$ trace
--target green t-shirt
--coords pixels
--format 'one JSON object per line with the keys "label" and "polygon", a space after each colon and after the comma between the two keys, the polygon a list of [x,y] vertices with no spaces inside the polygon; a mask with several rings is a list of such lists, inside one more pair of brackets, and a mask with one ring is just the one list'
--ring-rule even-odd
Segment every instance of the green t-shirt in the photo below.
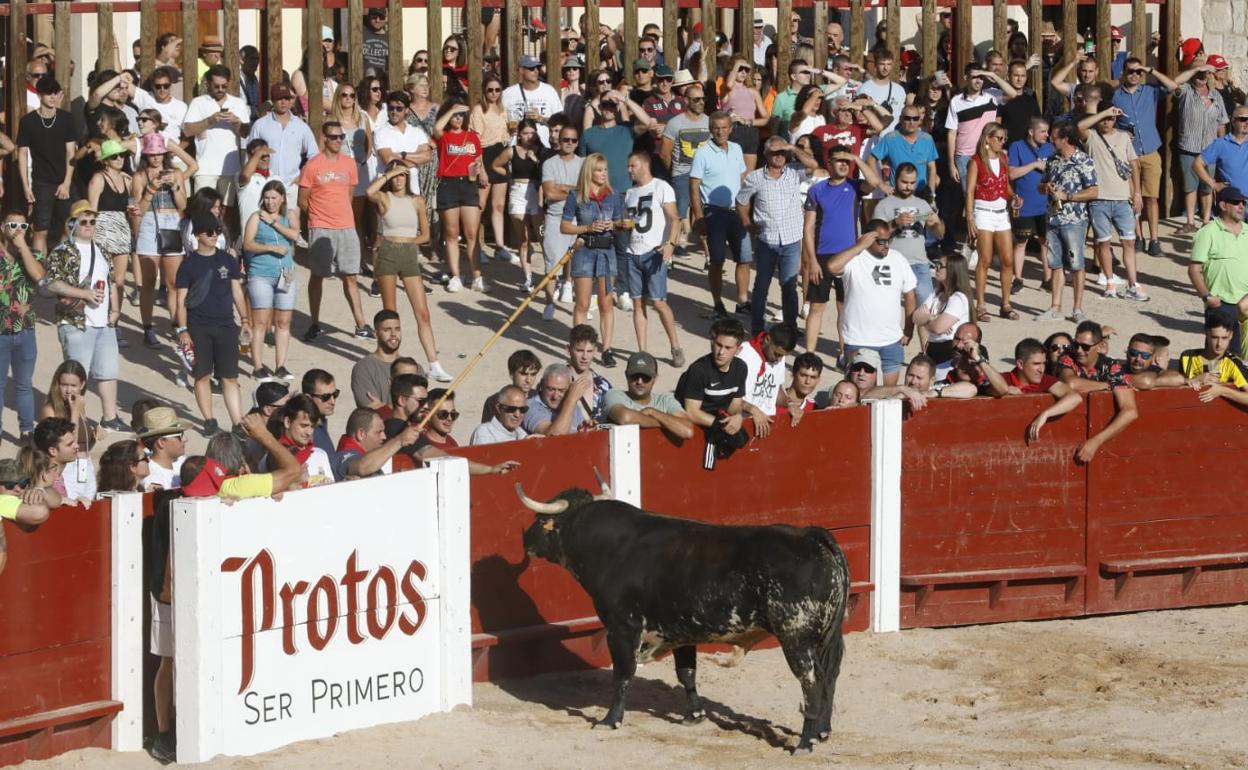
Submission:
{"label": "green t-shirt", "polygon": [[1210,223],[1204,226],[1195,234],[1190,261],[1200,264],[1209,292],[1226,302],[1236,303],[1248,293],[1248,227],[1242,227],[1238,237],[1226,229],[1220,218],[1214,218]]}

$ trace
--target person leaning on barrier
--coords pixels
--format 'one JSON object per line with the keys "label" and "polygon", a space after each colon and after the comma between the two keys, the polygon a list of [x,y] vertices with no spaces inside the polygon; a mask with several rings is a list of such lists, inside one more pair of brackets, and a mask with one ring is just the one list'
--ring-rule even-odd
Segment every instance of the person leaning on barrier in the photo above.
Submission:
{"label": "person leaning on barrier", "polygon": [[594,427],[594,422],[588,415],[588,401],[594,386],[591,372],[587,370],[574,379],[572,370],[568,365],[552,364],[545,369],[536,394],[528,400],[529,410],[522,423],[524,430],[531,434],[539,434],[551,436],[560,435]]}
{"label": "person leaning on barrier", "polygon": [[1015,368],[1003,376],[1008,386],[1010,395],[1048,393],[1056,399],[1055,403],[1043,410],[1028,427],[1027,436],[1030,442],[1038,441],[1042,426],[1051,419],[1073,411],[1080,405],[1081,399],[1079,393],[1046,372],[1047,355],[1044,345],[1034,338],[1025,338],[1015,346]]}
{"label": "person leaning on barrier", "polygon": [[[58,507],[61,503],[60,497],[54,490],[35,487],[31,487],[31,477],[22,468],[16,459],[7,458],[0,461],[0,519],[12,521],[24,528],[32,528],[40,525],[48,519],[51,508]],[[3,544],[3,530],[0,530],[0,544]]]}
{"label": "person leaning on barrier", "polygon": [[1080,462],[1090,462],[1101,446],[1124,430],[1139,415],[1129,375],[1122,363],[1105,355],[1106,341],[1101,324],[1086,320],[1077,326],[1071,352],[1063,356],[1058,363],[1058,378],[1080,394],[1108,390],[1113,393],[1117,413],[1107,426],[1079,447],[1076,456]]}
{"label": "person leaning on barrier", "polygon": [[706,440],[703,468],[712,470],[717,459],[726,458],[749,442],[749,436],[742,428],[747,412],[755,418],[755,427],[761,437],[770,427],[770,422],[765,414],[745,402],[748,365],[736,356],[745,337],[744,329],[739,321],[729,318],[715,321],[710,330],[710,353],[695,360],[679,379],[674,395],[693,422],[703,430]]}
{"label": "person leaning on barrier", "polygon": [[268,429],[264,419],[257,413],[245,415],[240,424],[244,432],[262,445],[273,466],[267,473],[253,473],[246,461],[242,441],[232,433],[218,433],[209,440],[205,455],[188,458],[183,464],[181,474],[184,494],[188,497],[218,497],[231,500],[265,497],[279,499],[282,494],[303,480],[305,472],[302,464]]}
{"label": "person leaning on barrier", "polygon": [[[1201,402],[1208,403],[1219,397],[1243,405],[1248,405],[1248,367],[1243,360],[1229,351],[1233,333],[1229,323],[1222,317],[1215,316],[1208,319],[1205,325],[1205,343],[1203,348],[1184,351],[1180,356],[1179,365],[1183,383],[1198,391]],[[1168,375],[1176,374],[1172,371],[1158,378],[1159,383]]]}
{"label": "person leaning on barrier", "polygon": [[613,389],[607,392],[603,400],[603,412],[610,422],[617,425],[637,425],[643,427],[658,427],[681,439],[691,439],[694,434],[693,423],[672,394],[665,392],[654,393],[658,372],[657,360],[647,352],[637,352],[628,358],[625,370],[627,389]]}
{"label": "person leaning on barrier", "polygon": [[[536,385],[542,369],[540,359],[532,350],[522,349],[514,352],[508,357],[507,366],[512,385],[520,389],[526,399],[536,394]],[[481,423],[489,423],[497,414],[496,406],[499,398],[503,392],[504,388],[489,396],[483,405]],[[517,420],[516,427],[520,426]]]}
{"label": "person leaning on barrier", "polygon": [[979,395],[977,386],[969,380],[938,382],[936,376],[937,366],[934,360],[925,354],[918,354],[909,363],[905,371],[904,384],[889,386],[876,386],[862,394],[862,398],[868,400],[900,399],[906,401],[913,411],[919,411],[926,407],[929,398],[944,398],[967,399]]}
{"label": "person leaning on barrier", "polygon": [[392,458],[405,446],[415,443],[420,434],[418,424],[407,423],[403,429],[391,438],[386,437],[385,422],[377,411],[366,407],[361,407],[354,410],[348,418],[346,432],[339,440],[335,461],[339,466],[338,475],[345,480],[390,474],[392,467]]}
{"label": "person leaning on barrier", "polygon": [[495,414],[488,420],[484,420],[473,432],[469,442],[472,446],[507,442],[527,438],[529,434],[520,426],[530,408],[527,404],[528,397],[523,387],[513,384],[504,387],[492,399]]}
{"label": "person leaning on barrier", "polygon": [[[981,345],[982,331],[976,323],[968,322],[959,326],[954,337],[955,350],[951,368],[945,381],[950,384],[964,382],[974,384],[977,395],[989,396],[999,398],[1007,394],[1008,386],[1000,374],[987,361],[987,350]],[[948,393],[943,397],[954,397]]]}
{"label": "person leaning on barrier", "polygon": [[823,369],[823,363],[817,354],[808,351],[796,356],[791,367],[793,380],[784,392],[784,398],[778,400],[776,413],[778,417],[789,415],[792,427],[798,425],[804,414],[818,408],[816,395]]}

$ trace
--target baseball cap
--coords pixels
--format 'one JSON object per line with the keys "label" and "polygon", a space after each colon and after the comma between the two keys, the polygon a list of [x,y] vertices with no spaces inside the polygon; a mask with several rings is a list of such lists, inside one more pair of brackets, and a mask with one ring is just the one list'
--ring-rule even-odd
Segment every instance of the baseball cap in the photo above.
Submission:
{"label": "baseball cap", "polygon": [[253,392],[253,403],[256,409],[277,405],[288,397],[290,388],[286,383],[275,379],[263,379]]}
{"label": "baseball cap", "polygon": [[1239,202],[1248,200],[1242,192],[1237,187],[1231,186],[1227,186],[1217,193],[1217,198],[1218,202]]}
{"label": "baseball cap", "polygon": [[859,348],[850,356],[848,369],[852,370],[854,366],[861,364],[869,366],[875,371],[879,371],[882,367],[880,355],[876,350],[868,348]]}
{"label": "baseball cap", "polygon": [[1120,28],[1116,26],[1111,26],[1111,37],[1117,40],[1121,40],[1124,38],[1124,34]]}
{"label": "baseball cap", "polygon": [[334,40],[334,33],[331,27],[326,25],[322,25],[321,30],[322,40]]}
{"label": "baseball cap", "polygon": [[526,55],[521,57],[519,64],[520,67],[524,69],[539,69],[541,62],[537,57],[532,55]]}
{"label": "baseball cap", "polygon": [[293,93],[289,87],[282,83],[275,83],[270,88],[270,98],[272,101],[276,101],[280,99],[288,99],[293,98]]}
{"label": "baseball cap", "polygon": [[218,494],[221,486],[226,479],[226,468],[212,458],[206,458],[203,468],[189,484],[183,486],[183,494],[188,497],[213,497]]}
{"label": "baseball cap", "polygon": [[753,26],[756,28],[760,28],[765,26],[764,19],[760,16],[756,15],[753,20]]}
{"label": "baseball cap", "polygon": [[1197,38],[1188,38],[1181,43],[1179,51],[1179,56],[1181,64],[1185,66],[1190,66],[1193,62],[1198,54],[1203,50],[1203,44],[1201,40]]}
{"label": "baseball cap", "polygon": [[655,69],[655,74],[656,78],[674,78],[674,74],[672,69],[665,65],[658,65]]}
{"label": "baseball cap", "polygon": [[1229,68],[1229,64],[1225,58],[1222,55],[1214,54],[1208,56],[1206,63],[1213,67],[1215,70],[1220,70]]}
{"label": "baseball cap", "polygon": [[18,460],[11,458],[0,460],[0,485],[9,486],[16,485],[28,482],[30,477],[22,468]]}
{"label": "baseball cap", "polygon": [[650,61],[643,57],[638,57],[633,63],[633,67],[634,71],[642,70],[647,71],[652,69],[652,65]]}
{"label": "baseball cap", "polygon": [[192,219],[192,234],[197,235],[202,233],[217,232],[222,232],[222,225],[216,216],[208,213],[197,213]]}
{"label": "baseball cap", "polygon": [[658,370],[657,362],[653,355],[643,351],[640,351],[633,354],[628,358],[625,371],[626,377],[630,377],[635,374],[645,374],[652,378],[657,376]]}
{"label": "baseball cap", "polygon": [[387,15],[386,9],[382,7],[374,7],[369,9],[366,14],[366,18],[378,18],[385,19]]}

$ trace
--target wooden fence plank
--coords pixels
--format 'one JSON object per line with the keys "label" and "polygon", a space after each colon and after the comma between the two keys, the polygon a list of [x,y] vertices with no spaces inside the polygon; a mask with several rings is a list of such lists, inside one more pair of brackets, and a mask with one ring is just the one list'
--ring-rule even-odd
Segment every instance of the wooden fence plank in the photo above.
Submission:
{"label": "wooden fence plank", "polygon": [[1096,54],[1097,61],[1100,72],[1100,80],[1105,81],[1110,80],[1112,59],[1112,47],[1110,43],[1111,34],[1110,5],[1109,0],[1096,0],[1096,10],[1097,18],[1094,32],[1095,36]]}
{"label": "wooden fence plank", "polygon": [[138,65],[141,76],[145,78],[150,76],[155,66],[156,41],[158,37],[158,18],[155,0],[140,0],[140,29],[141,51]]}
{"label": "wooden fence plank", "polygon": [[[622,54],[625,80],[628,84],[633,84],[633,64],[639,54],[639,35],[637,13],[637,0],[624,0],[623,5],[624,14],[622,32],[624,46]],[[652,73],[652,84],[654,82]]]}
{"label": "wooden fence plank", "polygon": [[181,10],[182,34],[183,41],[182,58],[183,100],[189,103],[194,97],[198,89],[198,58],[199,36],[199,22],[197,5],[195,0],[183,0]]}
{"label": "wooden fence plank", "polygon": [[755,13],[755,7],[754,0],[738,0],[738,7],[736,11],[736,25],[737,40],[732,49],[738,52],[748,60],[753,62],[753,20]]}
{"label": "wooden fence plank", "polygon": [[365,66],[363,54],[364,42],[364,28],[365,24],[363,0],[349,0],[348,6],[347,33],[348,57],[348,80],[354,84],[358,84],[364,76]]}
{"label": "wooden fence plank", "polygon": [[820,70],[827,69],[829,65],[828,60],[828,40],[827,36],[828,16],[828,0],[814,0],[814,28],[813,32],[814,60],[813,65]]}
{"label": "wooden fence plank", "polygon": [[677,0],[663,0],[662,44],[665,58],[668,66],[672,68],[673,72],[681,68],[681,63],[679,59],[679,47],[677,31],[679,24],[679,9]]}
{"label": "wooden fence plank", "polygon": [[973,51],[972,6],[967,2],[960,2],[954,7],[955,46],[953,72],[949,72],[950,80],[960,89],[964,84],[964,74],[966,66],[973,61],[974,56]]}
{"label": "wooden fence plank", "polygon": [[481,0],[466,0],[465,4],[467,53],[468,79],[468,100],[471,105],[475,105],[480,100],[483,74],[484,30],[480,23],[481,15]]}
{"label": "wooden fence plank", "polygon": [[1131,9],[1132,13],[1131,32],[1129,47],[1130,55],[1136,56],[1146,61],[1146,53],[1149,41],[1149,26],[1145,0],[1131,0]]}
{"label": "wooden fence plank", "polygon": [[223,63],[230,70],[231,78],[228,87],[228,91],[236,96],[241,94],[241,76],[239,20],[239,5],[238,0],[223,0],[223,40],[224,50]]}
{"label": "wooden fence plank", "polygon": [[71,74],[71,66],[74,54],[72,48],[70,3],[58,0],[54,5],[54,31],[55,75],[58,82],[63,86],[64,92],[63,105],[67,110],[74,97],[74,89]]}
{"label": "wooden fence plank", "polygon": [[[777,45],[778,53],[777,70],[777,78],[780,82],[776,84],[777,90],[783,90],[783,86],[787,83],[789,65],[794,55],[792,37],[789,33],[788,20],[793,15],[792,0],[777,0],[777,34],[778,38]],[[811,81],[817,84],[820,81],[816,78]]]}
{"label": "wooden fence plank", "polygon": [[922,0],[921,21],[921,42],[922,72],[924,77],[930,77],[937,71],[937,57],[938,37],[940,29],[940,21],[938,16],[936,0]]}
{"label": "wooden fence plank", "polygon": [[387,0],[387,38],[389,54],[386,75],[388,89],[395,89],[401,88],[405,78],[408,60],[403,45],[403,8],[401,0]]}
{"label": "wooden fence plank", "polygon": [[587,0],[584,16],[585,22],[584,38],[586,57],[586,66],[587,78],[600,67],[600,52],[597,44],[599,33],[599,10],[597,0]]}
{"label": "wooden fence plank", "polygon": [[[26,79],[27,51],[25,30],[27,17],[25,0],[11,0],[6,43],[9,55],[6,71],[6,126],[12,139],[16,140],[18,123],[26,111]],[[10,163],[10,168],[16,168],[16,160]],[[10,184],[7,189],[15,189]]]}
{"label": "wooden fence plank", "polygon": [[894,72],[900,74],[901,29],[902,23],[900,0],[887,0],[886,13],[887,26],[886,45],[897,59]]}
{"label": "wooden fence plank", "polygon": [[[505,31],[504,70],[503,79],[506,84],[519,82],[519,61],[523,52],[523,37],[524,27],[523,10],[520,0],[506,0],[504,20]],[[554,78],[553,72],[549,77]]]}
{"label": "wooden fence plank", "polygon": [[111,3],[101,3],[96,6],[97,24],[97,45],[98,55],[95,63],[97,73],[106,69],[116,69],[122,65],[120,51],[114,56],[114,49],[118,44],[114,32],[113,8]]}
{"label": "wooden fence plank", "polygon": [[716,17],[714,0],[701,0],[702,50],[703,74],[693,73],[695,78],[701,80],[714,80],[716,76]]}
{"label": "wooden fence plank", "polygon": [[[1043,30],[1042,5],[1040,0],[1028,0],[1028,36],[1031,54],[1041,56],[1043,52],[1042,34]],[[1045,106],[1046,91],[1044,87],[1043,66],[1039,66],[1030,71],[1031,85],[1042,112]]]}
{"label": "wooden fence plank", "polygon": [[993,49],[1000,53],[1008,59],[1008,9],[1007,0],[993,0]]}
{"label": "wooden fence plank", "polygon": [[[561,51],[561,33],[562,25],[560,17],[560,9],[559,0],[545,0],[545,7],[544,20],[547,26],[546,63],[548,78],[553,84],[557,84],[561,73],[562,58]],[[586,81],[587,73],[582,72],[582,82]]]}
{"label": "wooden fence plank", "polygon": [[849,55],[852,62],[860,66],[863,65],[865,49],[865,29],[863,0],[851,0],[850,17]]}
{"label": "wooden fence plank", "polygon": [[281,83],[283,74],[282,39],[282,0],[266,0],[265,13],[266,27],[266,37],[262,42],[266,90],[259,95],[262,103],[269,99],[269,93],[267,89],[276,84]]}
{"label": "wooden fence plank", "polygon": [[324,99],[322,85],[324,74],[324,59],[321,43],[321,31],[323,12],[321,0],[308,0],[304,18],[304,47],[309,53],[307,59],[307,70],[304,74],[308,92],[308,122],[319,143],[321,129],[324,119]]}

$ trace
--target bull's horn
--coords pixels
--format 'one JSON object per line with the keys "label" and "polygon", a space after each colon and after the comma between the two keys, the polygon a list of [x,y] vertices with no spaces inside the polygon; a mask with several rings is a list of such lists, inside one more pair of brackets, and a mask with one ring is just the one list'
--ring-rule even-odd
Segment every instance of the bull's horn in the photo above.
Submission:
{"label": "bull's horn", "polygon": [[594,496],[594,500],[607,500],[614,499],[612,490],[596,467],[593,467],[593,472],[600,486],[601,490],[600,494]]}
{"label": "bull's horn", "polygon": [[546,503],[533,500],[526,495],[523,490],[521,485],[518,481],[515,486],[518,497],[525,506],[536,513],[549,514],[559,514],[564,512],[570,503],[566,500],[561,500]]}

